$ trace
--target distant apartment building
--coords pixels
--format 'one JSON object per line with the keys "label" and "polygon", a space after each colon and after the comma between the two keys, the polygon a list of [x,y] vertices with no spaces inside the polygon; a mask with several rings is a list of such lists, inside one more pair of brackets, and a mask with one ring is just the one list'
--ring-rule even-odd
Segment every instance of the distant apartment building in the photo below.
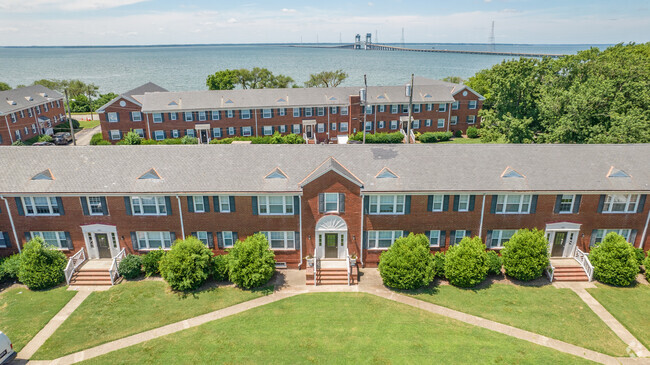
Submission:
{"label": "distant apartment building", "polygon": [[0,92],[0,145],[9,145],[16,141],[22,141],[43,134],[51,134],[52,127],[66,120],[64,108],[63,95],[40,85],[33,85],[25,87]]}
{"label": "distant apartment building", "polygon": [[[405,131],[409,112],[409,98],[405,93],[406,86],[369,86],[365,94],[366,100],[362,103],[360,95],[361,87],[262,89],[170,92],[152,83],[148,83],[118,96],[99,109],[103,138],[116,143],[131,129],[144,138],[159,140],[170,138],[179,138],[187,135],[199,138],[203,144],[213,139],[243,136],[268,136],[278,132],[284,134],[295,133],[314,143],[336,143],[339,138],[365,129],[368,133]],[[469,126],[480,126],[479,111],[485,98],[465,85],[416,77],[413,87],[412,116],[411,130],[422,132],[449,131],[466,131]]]}

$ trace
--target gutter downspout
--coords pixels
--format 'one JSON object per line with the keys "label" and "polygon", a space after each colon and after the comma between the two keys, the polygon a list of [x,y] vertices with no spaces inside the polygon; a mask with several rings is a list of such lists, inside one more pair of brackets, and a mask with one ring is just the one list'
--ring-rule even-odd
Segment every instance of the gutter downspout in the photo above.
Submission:
{"label": "gutter downspout", "polygon": [[20,241],[19,241],[17,233],[15,227],[11,211],[8,202],[5,197],[0,195],[0,199],[4,201],[7,212],[9,217],[10,223],[12,230],[16,243],[17,249],[18,247],[18,252],[21,253]]}
{"label": "gutter downspout", "polygon": [[486,195],[484,193],[483,196],[481,210],[480,222],[479,233],[479,237],[483,238],[482,237],[482,233],[484,214],[485,203],[485,199]]}
{"label": "gutter downspout", "polygon": [[[639,248],[643,248],[644,243],[646,239],[647,235],[648,228],[650,224],[650,211],[649,209],[644,229],[642,234],[641,241],[639,245]],[[650,268],[648,268],[646,269],[650,269]]]}
{"label": "gutter downspout", "polygon": [[[362,268],[365,268],[364,257],[364,250],[363,246],[364,242],[363,243],[364,237],[363,238],[364,220],[364,207],[363,209],[364,201],[364,196],[365,195],[361,194],[362,205],[361,214],[361,223],[360,240],[362,241],[360,245],[360,260]],[[364,127],[365,129],[365,124]]]}
{"label": "gutter downspout", "polygon": [[13,144],[13,138],[10,127],[9,126],[8,119],[7,121],[7,116],[6,114],[4,118],[5,120],[5,121],[8,131],[11,143]]}
{"label": "gutter downspout", "polygon": [[151,133],[149,121],[149,114],[145,114],[147,126],[147,134],[149,139],[151,139]]}
{"label": "gutter downspout", "polygon": [[302,195],[299,195],[299,204],[300,208],[299,221],[299,230],[300,240],[299,244],[300,256],[300,261],[298,267],[299,271],[300,270],[302,265],[303,259],[303,235],[302,214]]}
{"label": "gutter downspout", "polygon": [[447,105],[448,111],[447,126],[447,131],[448,133],[450,129],[451,117],[451,112],[452,104],[450,103],[448,104]]}
{"label": "gutter downspout", "polygon": [[180,197],[177,194],[176,197],[178,202],[178,206],[180,218],[181,230],[182,235],[182,239],[185,239],[185,234],[184,227],[182,210]]}
{"label": "gutter downspout", "polygon": [[257,109],[253,109],[255,122],[255,135],[257,138],[258,134],[258,122],[257,113]]}
{"label": "gutter downspout", "polygon": [[331,130],[330,121],[330,107],[328,106],[326,106],[327,112],[327,134],[328,144],[329,142],[331,137],[330,136],[330,128]]}

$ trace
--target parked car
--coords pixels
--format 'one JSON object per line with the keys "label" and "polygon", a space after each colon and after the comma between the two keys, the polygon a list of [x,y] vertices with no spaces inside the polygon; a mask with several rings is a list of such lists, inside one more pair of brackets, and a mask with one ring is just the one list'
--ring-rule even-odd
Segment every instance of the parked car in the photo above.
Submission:
{"label": "parked car", "polygon": [[70,132],[59,132],[53,135],[53,142],[58,145],[66,145],[73,140],[72,139]]}
{"label": "parked car", "polygon": [[54,146],[54,143],[50,142],[35,142],[37,143],[33,143],[32,146]]}
{"label": "parked car", "polygon": [[8,337],[2,332],[0,332],[0,364],[6,364],[12,361],[18,354],[13,350],[13,345]]}

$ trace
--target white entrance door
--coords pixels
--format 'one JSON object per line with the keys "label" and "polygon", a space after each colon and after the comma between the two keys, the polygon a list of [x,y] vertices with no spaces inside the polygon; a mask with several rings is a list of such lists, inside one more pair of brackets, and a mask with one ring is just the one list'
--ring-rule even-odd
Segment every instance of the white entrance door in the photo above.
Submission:
{"label": "white entrance door", "polygon": [[345,259],[347,250],[347,241],[348,231],[346,222],[340,217],[336,215],[328,215],[323,217],[317,222],[315,234],[316,240],[316,257],[321,258],[326,258]]}
{"label": "white entrance door", "polygon": [[565,222],[557,223],[547,224],[546,229],[546,235],[549,245],[549,252],[551,257],[572,257],[576,247],[581,225],[580,224]]}
{"label": "white entrance door", "polygon": [[116,227],[111,225],[106,225],[97,224],[93,225],[81,226],[84,237],[89,259],[110,259],[116,256],[120,250]]}

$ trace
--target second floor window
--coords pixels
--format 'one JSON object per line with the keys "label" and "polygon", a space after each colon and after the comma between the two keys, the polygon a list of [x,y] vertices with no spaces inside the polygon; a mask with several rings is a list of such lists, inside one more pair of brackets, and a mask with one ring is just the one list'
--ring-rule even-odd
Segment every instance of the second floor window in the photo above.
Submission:
{"label": "second floor window", "polygon": [[530,212],[531,202],[532,195],[498,195],[497,200],[495,213],[500,214],[527,214]]}
{"label": "second floor window", "polygon": [[272,110],[270,109],[263,109],[262,117],[266,119],[271,118],[272,116]]}
{"label": "second floor window", "polygon": [[60,208],[58,204],[57,198],[53,197],[23,197],[22,199],[26,215],[56,215],[60,214]]}
{"label": "second floor window", "polygon": [[475,100],[470,100],[468,103],[468,109],[477,109],[477,101]]}
{"label": "second floor window", "polygon": [[154,113],[153,116],[153,122],[156,123],[162,123],[163,121],[162,114],[160,113]]}
{"label": "second floor window", "polygon": [[369,198],[369,214],[404,214],[405,199],[405,195],[370,195]]}
{"label": "second floor window", "polygon": [[639,194],[626,194],[624,195],[607,195],[605,199],[602,212],[607,213],[632,213],[636,212],[639,199]]}
{"label": "second floor window", "polygon": [[458,211],[461,212],[465,212],[469,210],[470,195],[459,195],[458,198]]}
{"label": "second floor window", "polygon": [[135,112],[131,112],[132,120],[132,121],[137,122],[138,122],[142,121],[142,117],[140,112],[138,111],[133,111]]}
{"label": "second floor window", "polygon": [[348,108],[346,105],[345,107],[341,107],[340,115],[348,115]]}
{"label": "second floor window", "polygon": [[131,198],[132,210],[134,215],[167,215],[166,207],[165,198],[161,196],[136,196]]}
{"label": "second floor window", "polygon": [[91,196],[92,197],[87,197],[88,210],[89,210],[90,215],[104,215],[104,211],[101,197]]}
{"label": "second floor window", "polygon": [[119,115],[115,112],[109,112],[108,115],[108,122],[117,122],[119,121],[118,116]]}
{"label": "second floor window", "polygon": [[184,115],[184,120],[188,122],[194,121],[193,120],[193,113],[191,112],[185,112]]}
{"label": "second floor window", "polygon": [[452,110],[458,110],[460,106],[460,102],[458,101],[456,101],[452,103]]}
{"label": "second floor window", "polygon": [[293,204],[293,196],[258,196],[258,210],[260,215],[286,215],[294,213]]}
{"label": "second floor window", "polygon": [[241,110],[240,113],[240,118],[243,119],[250,119],[251,117],[251,111],[249,110]]}
{"label": "second floor window", "polygon": [[198,114],[198,120],[201,121],[206,121],[207,118],[206,113],[205,111],[199,111]]}

